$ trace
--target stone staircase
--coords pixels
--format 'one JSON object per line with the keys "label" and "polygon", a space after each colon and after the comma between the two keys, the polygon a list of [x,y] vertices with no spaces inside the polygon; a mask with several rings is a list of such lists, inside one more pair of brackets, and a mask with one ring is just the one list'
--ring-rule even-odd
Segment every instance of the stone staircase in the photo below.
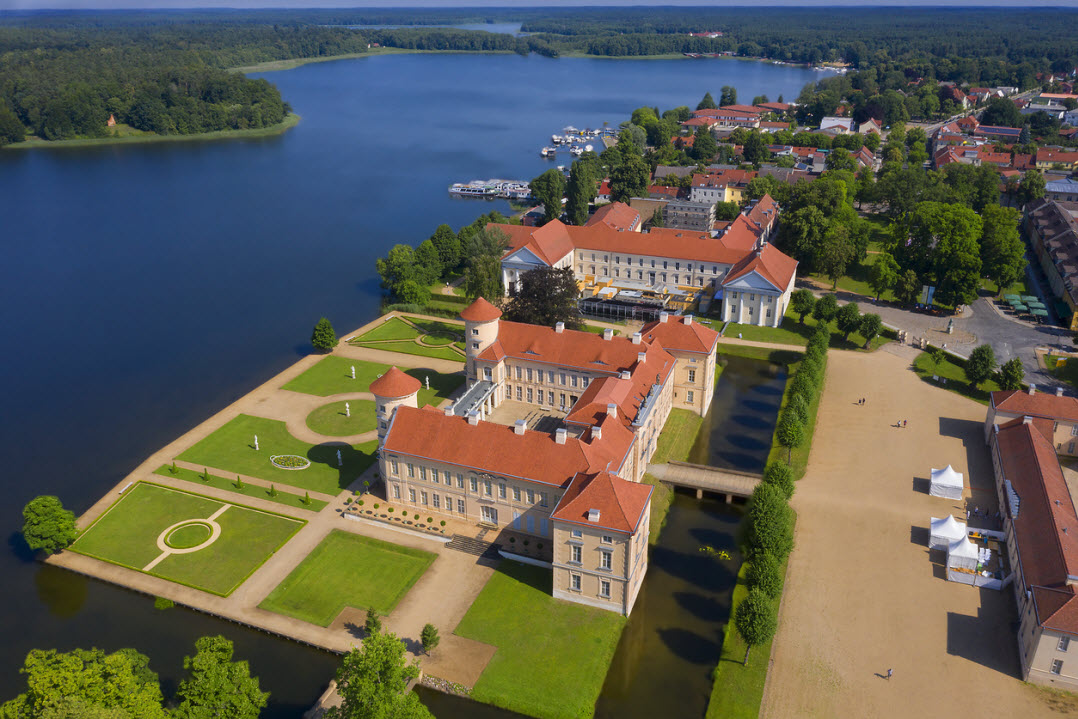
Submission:
{"label": "stone staircase", "polygon": [[500,559],[499,550],[502,545],[484,541],[487,530],[483,529],[475,538],[457,534],[452,535],[450,543],[445,544],[446,548],[486,559]]}

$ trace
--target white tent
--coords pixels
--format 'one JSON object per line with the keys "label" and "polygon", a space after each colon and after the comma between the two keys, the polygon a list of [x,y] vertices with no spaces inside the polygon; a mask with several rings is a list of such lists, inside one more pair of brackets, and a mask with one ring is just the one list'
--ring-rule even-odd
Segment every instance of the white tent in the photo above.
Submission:
{"label": "white tent", "polygon": [[934,549],[940,549],[947,550],[952,543],[967,536],[967,525],[955,519],[951,514],[944,518],[931,518],[930,525],[930,535],[929,548]]}
{"label": "white tent", "polygon": [[931,469],[930,495],[939,497],[943,497],[953,499],[961,499],[964,485],[963,480],[963,475],[957,472],[949,465],[943,469]]}
{"label": "white tent", "polygon": [[948,548],[947,567],[949,569],[955,568],[976,571],[979,561],[979,556],[978,547],[969,540],[968,537],[964,537],[951,543]]}

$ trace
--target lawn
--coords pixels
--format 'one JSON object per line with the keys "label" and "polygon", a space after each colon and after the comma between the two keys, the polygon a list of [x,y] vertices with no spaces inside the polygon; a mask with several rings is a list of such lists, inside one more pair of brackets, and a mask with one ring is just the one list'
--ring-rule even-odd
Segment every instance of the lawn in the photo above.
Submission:
{"label": "lawn", "polygon": [[463,350],[459,351],[452,345],[429,347],[417,344],[412,341],[390,341],[392,342],[365,343],[361,346],[368,348],[417,356],[460,362],[464,363],[465,357]]}
{"label": "lawn", "polygon": [[[863,295],[870,298],[875,298],[875,293],[869,283],[869,274],[871,266],[879,259],[879,253],[869,253],[863,263],[854,264],[848,268],[848,274],[840,277],[837,283],[837,290]],[[816,273],[809,276],[830,288],[832,284],[832,280],[824,274]],[[896,300],[892,290],[886,290],[881,296],[880,300]]]}
{"label": "lawn", "polygon": [[[672,409],[657,442],[650,464],[660,464],[672,461],[686,461],[704,419],[693,411],[682,409]],[[658,540],[673,498],[673,489],[649,474],[645,474],[643,482],[654,487],[652,496],[649,532],[649,544],[654,545]],[[722,370],[716,369],[716,376]]]}
{"label": "lawn", "polygon": [[157,544],[158,537],[168,527],[187,519],[206,519],[223,508],[228,508],[214,520],[222,527],[220,537],[205,549],[186,554],[170,554],[146,573],[222,596],[227,596],[299,530],[306,522],[240,505],[230,505],[221,501],[141,481],[123,494],[121,498],[81,535],[71,547],[72,551],[140,571],[162,554]]}
{"label": "lawn", "polygon": [[497,646],[497,651],[473,689],[472,696],[476,700],[544,719],[582,719],[591,717],[626,619],[616,613],[555,599],[550,595],[552,578],[550,570],[506,560],[501,563],[456,629],[455,634]]}
{"label": "lawn", "polygon": [[[914,369],[923,380],[987,405],[990,392],[1001,389],[994,380],[989,380],[976,387],[971,386],[966,377],[963,367],[948,355],[937,365],[933,365],[928,352],[921,352],[914,361]],[[946,384],[938,383],[933,381],[932,376],[936,376],[947,379]]]}
{"label": "lawn", "polygon": [[[241,414],[181,454],[178,459],[224,472],[248,475],[272,482],[335,495],[354,481],[375,461],[376,440],[353,446],[335,444],[311,445],[294,438],[287,430],[284,422]],[[269,458],[274,455],[298,455],[310,459],[311,465],[303,470],[290,470],[275,467]],[[342,451],[343,466],[338,467],[337,451]],[[257,434],[260,449],[254,450],[253,441]]]}
{"label": "lawn", "polygon": [[392,317],[373,329],[360,336],[350,340],[350,344],[360,344],[368,342],[377,342],[391,340],[410,340],[419,337],[421,332],[398,317]]}
{"label": "lawn", "polygon": [[270,490],[260,485],[244,484],[242,488],[237,488],[235,484],[235,478],[230,479],[210,473],[208,481],[204,478],[203,473],[177,466],[174,473],[170,465],[163,465],[153,473],[163,476],[191,482],[204,486],[208,486],[245,496],[252,497],[288,506],[318,512],[326,506],[326,502],[312,498],[309,505],[304,502],[304,496],[278,490],[276,496],[270,496]]}
{"label": "lawn", "polygon": [[[319,396],[368,391],[371,383],[389,369],[388,365],[353,360],[335,356],[328,356],[282,387],[287,390]],[[463,375],[443,374],[422,367],[402,370],[424,383],[429,377],[431,389],[421,388],[418,397],[419,406],[427,404],[435,405],[450,396],[464,381]],[[351,378],[351,367],[356,369],[356,380]]]}
{"label": "lawn", "polygon": [[[463,361],[463,326],[433,320],[393,317],[359,337],[352,338],[349,343],[358,346],[455,361]],[[421,336],[427,344],[440,345],[437,347],[426,347],[415,342]]]}
{"label": "lawn", "polygon": [[261,602],[260,608],[296,618],[324,627],[329,626],[345,607],[364,609],[372,608],[383,615],[389,614],[436,558],[435,554],[340,531],[334,530]]}
{"label": "lawn", "polygon": [[[741,334],[741,339],[781,344],[805,346],[818,325],[818,321],[810,316],[806,317],[804,324],[798,323],[798,316],[789,308],[780,327],[776,328],[731,323],[727,326],[725,337],[736,338]],[[862,350],[866,340],[857,332],[851,333],[849,340],[844,339],[843,333],[836,330],[833,321],[830,326],[831,334],[830,347],[834,349],[851,350]],[[870,350],[874,350],[892,340],[881,335],[873,339]],[[861,307],[862,314],[871,313],[871,305]]]}
{"label": "lawn", "polygon": [[340,437],[360,434],[377,429],[377,419],[375,413],[375,402],[367,400],[349,400],[349,413],[346,417],[345,401],[334,402],[317,408],[310,413],[306,420],[306,425],[313,431],[326,436]]}
{"label": "lawn", "polygon": [[1063,366],[1056,366],[1056,356],[1049,355],[1045,357],[1049,373],[1058,380],[1068,383],[1073,387],[1078,387],[1078,359],[1072,358],[1066,358],[1067,360]]}

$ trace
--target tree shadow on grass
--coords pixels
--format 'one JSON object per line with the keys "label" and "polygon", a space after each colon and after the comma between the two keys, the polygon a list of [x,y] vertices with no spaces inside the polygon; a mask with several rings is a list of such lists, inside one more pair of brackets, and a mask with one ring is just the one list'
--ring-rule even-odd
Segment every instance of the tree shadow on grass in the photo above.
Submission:
{"label": "tree shadow on grass", "polygon": [[[371,451],[364,451],[343,442],[328,442],[312,446],[306,456],[314,464],[324,464],[338,471],[337,485],[339,489],[345,489],[369,468],[374,463],[376,456],[377,442],[372,443]],[[338,467],[337,451],[341,451],[341,461]]]}

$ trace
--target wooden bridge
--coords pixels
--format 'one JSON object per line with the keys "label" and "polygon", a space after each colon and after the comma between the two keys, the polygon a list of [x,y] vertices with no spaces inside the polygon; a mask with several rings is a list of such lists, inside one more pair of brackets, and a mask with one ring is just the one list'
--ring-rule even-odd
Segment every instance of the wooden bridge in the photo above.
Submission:
{"label": "wooden bridge", "polygon": [[699,498],[706,491],[725,495],[728,503],[736,496],[745,498],[750,497],[756,487],[762,480],[762,474],[680,462],[669,463],[649,466],[648,472],[664,483],[676,486],[695,489]]}

